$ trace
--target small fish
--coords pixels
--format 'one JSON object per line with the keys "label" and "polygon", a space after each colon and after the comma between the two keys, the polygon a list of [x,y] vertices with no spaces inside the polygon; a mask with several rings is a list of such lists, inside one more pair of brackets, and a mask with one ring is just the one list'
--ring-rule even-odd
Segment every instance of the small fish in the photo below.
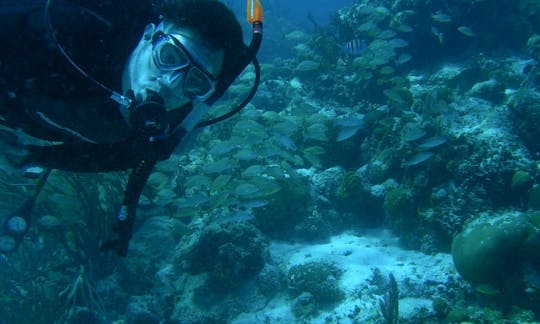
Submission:
{"label": "small fish", "polygon": [[433,26],[432,25],[431,31],[433,35],[437,38],[440,44],[442,44],[444,40],[444,35],[443,33],[439,31],[439,29]]}
{"label": "small fish", "polygon": [[254,219],[254,215],[251,212],[247,211],[240,211],[233,214],[225,215],[221,216],[223,217],[218,221],[218,224],[237,223],[242,223],[247,222],[253,219]]}
{"label": "small fish", "polygon": [[389,66],[385,66],[378,70],[381,75],[390,75],[394,73],[395,72],[394,68],[393,68]]}
{"label": "small fish", "polygon": [[282,36],[289,41],[297,42],[297,43],[307,39],[308,37],[308,35],[307,34],[300,30],[296,30]]}
{"label": "small fish", "polygon": [[402,24],[398,26],[395,28],[399,31],[406,33],[412,32],[413,30],[414,29],[410,26],[405,24]]}
{"label": "small fish", "polygon": [[422,153],[418,153],[408,160],[401,165],[404,167],[410,167],[415,166],[429,159],[433,156],[433,153],[429,152],[420,152]]}
{"label": "small fish", "polygon": [[448,15],[440,11],[437,11],[436,13],[431,16],[434,21],[442,23],[448,23],[452,21],[451,17]]}
{"label": "small fish", "polygon": [[235,188],[234,193],[242,197],[247,197],[256,193],[262,190],[258,187],[252,184],[248,183],[241,183]]}
{"label": "small fish", "polygon": [[51,229],[59,226],[62,225],[62,221],[56,217],[50,215],[46,215],[41,217],[37,221],[39,225],[40,225],[47,229]]}
{"label": "small fish", "polygon": [[231,144],[222,142],[220,141],[215,141],[212,145],[209,152],[210,154],[218,156],[226,154],[233,150],[235,146]]}
{"label": "small fish", "polygon": [[412,124],[407,126],[407,128],[403,131],[402,136],[403,140],[406,142],[412,142],[422,138],[427,134],[425,130],[414,124]]}
{"label": "small fish", "polygon": [[279,145],[288,150],[292,151],[296,151],[297,147],[294,141],[289,137],[277,132],[272,132],[273,137],[277,142]]}
{"label": "small fish", "polygon": [[343,141],[352,137],[357,134],[357,132],[365,127],[365,124],[363,119],[365,115],[359,114],[355,116],[338,120],[333,124],[337,127],[341,129],[340,130],[336,138],[337,142]]}
{"label": "small fish", "polygon": [[375,12],[382,15],[388,15],[390,14],[390,10],[383,6],[379,6],[375,8]]}
{"label": "small fish", "polygon": [[258,208],[263,207],[269,204],[269,201],[262,199],[258,199],[260,200],[249,200],[244,202],[240,204],[239,205],[240,208]]}
{"label": "small fish", "polygon": [[354,39],[346,43],[341,46],[342,51],[350,55],[359,55],[363,53],[367,48],[367,45],[365,41],[360,39]]}
{"label": "small fish", "polygon": [[389,39],[393,38],[397,35],[395,31],[391,30],[385,30],[378,34],[377,37],[379,39]]}
{"label": "small fish", "polygon": [[446,143],[447,141],[448,140],[444,137],[440,136],[434,136],[425,140],[417,146],[421,149],[424,150],[428,150],[433,148],[438,147]]}
{"label": "small fish", "polygon": [[354,115],[347,118],[345,118],[339,119],[334,122],[334,125],[344,127],[360,127],[364,126],[364,114],[354,114]]}
{"label": "small fish", "polygon": [[461,26],[457,28],[458,31],[464,35],[470,37],[476,37],[477,35],[470,27],[466,26]]}
{"label": "small fish", "polygon": [[396,65],[400,65],[404,64],[408,62],[412,59],[412,56],[410,54],[406,53],[403,53],[399,55],[399,56],[395,61]]}
{"label": "small fish", "polygon": [[388,41],[388,45],[392,47],[399,48],[407,47],[409,44],[406,40],[399,38],[393,38],[395,39],[391,39]]}
{"label": "small fish", "polygon": [[481,294],[485,295],[492,296],[500,294],[500,292],[497,288],[490,284],[480,284],[475,287],[475,291],[476,291]]}
{"label": "small fish", "polygon": [[37,179],[37,178],[41,177],[41,175],[45,173],[46,169],[40,166],[34,165],[26,165],[22,167],[22,171],[25,177],[33,179]]}
{"label": "small fish", "polygon": [[336,137],[336,141],[339,142],[346,140],[353,137],[355,135],[356,135],[361,128],[362,127],[346,127],[348,128],[343,128]]}

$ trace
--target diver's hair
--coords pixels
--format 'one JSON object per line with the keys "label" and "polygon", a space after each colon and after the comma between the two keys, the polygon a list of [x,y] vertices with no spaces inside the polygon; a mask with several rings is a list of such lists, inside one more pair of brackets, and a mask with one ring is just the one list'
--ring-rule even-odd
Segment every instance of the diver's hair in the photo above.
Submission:
{"label": "diver's hair", "polygon": [[[224,49],[224,59],[221,72],[217,80],[223,81],[236,76],[238,66],[238,62],[243,62],[247,47],[243,42],[243,36],[241,27],[233,12],[225,5],[221,2],[217,0],[163,0],[157,6],[158,12],[167,20],[179,26],[192,29],[206,42],[212,47]],[[217,87],[220,87],[219,81]]]}

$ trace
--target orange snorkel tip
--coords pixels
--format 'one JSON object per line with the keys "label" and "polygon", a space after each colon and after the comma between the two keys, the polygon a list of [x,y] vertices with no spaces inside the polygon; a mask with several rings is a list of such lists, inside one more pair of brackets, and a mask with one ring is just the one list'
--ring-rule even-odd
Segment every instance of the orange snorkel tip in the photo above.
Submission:
{"label": "orange snorkel tip", "polygon": [[259,0],[247,0],[247,21],[251,24],[258,23],[262,23],[263,21],[263,8]]}

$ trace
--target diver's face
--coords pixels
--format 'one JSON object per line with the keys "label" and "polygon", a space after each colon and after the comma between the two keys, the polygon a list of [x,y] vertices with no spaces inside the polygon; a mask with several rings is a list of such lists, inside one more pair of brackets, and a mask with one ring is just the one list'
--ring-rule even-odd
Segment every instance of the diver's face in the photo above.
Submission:
{"label": "diver's face", "polygon": [[156,27],[152,24],[147,26],[139,43],[132,53],[124,70],[123,83],[124,92],[130,89],[134,92],[137,102],[144,102],[147,98],[149,93],[153,92],[158,93],[164,101],[165,109],[169,110],[177,108],[193,100],[203,100],[209,97],[213,92],[217,77],[221,71],[221,67],[223,60],[223,50],[217,50],[209,48],[188,29],[178,27],[165,21]]}

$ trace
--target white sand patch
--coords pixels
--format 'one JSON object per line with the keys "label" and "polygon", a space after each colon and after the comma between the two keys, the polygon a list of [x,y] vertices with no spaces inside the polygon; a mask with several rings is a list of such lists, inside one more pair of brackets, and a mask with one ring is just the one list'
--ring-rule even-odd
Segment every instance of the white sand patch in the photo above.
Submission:
{"label": "white sand patch", "polygon": [[442,282],[450,273],[455,274],[450,254],[427,255],[417,251],[409,250],[404,250],[399,247],[397,238],[392,235],[390,231],[383,230],[369,231],[363,236],[356,236],[350,233],[346,233],[333,237],[328,243],[309,245],[302,244],[272,243],[270,247],[271,255],[277,263],[282,264],[289,268],[294,265],[317,261],[325,261],[335,263],[344,271],[341,281],[343,288],[350,288],[365,282],[371,275],[374,268],[378,268],[384,272],[392,272],[398,282],[406,278],[414,280],[422,280],[429,279]]}
{"label": "white sand patch", "polygon": [[[319,244],[293,244],[281,242],[272,242],[269,247],[272,258],[286,273],[289,268],[295,265],[316,261],[332,262],[344,271],[340,279],[340,285],[346,295],[342,302],[331,309],[322,310],[317,317],[312,319],[311,323],[331,322],[350,323],[361,321],[373,321],[381,318],[379,307],[379,295],[361,293],[367,291],[366,287],[370,285],[368,280],[372,278],[374,269],[378,268],[385,275],[391,271],[395,277],[400,291],[400,316],[405,317],[413,316],[415,310],[422,308],[430,312],[433,292],[445,285],[451,277],[458,278],[449,254],[426,255],[417,251],[400,249],[398,241],[389,231],[383,230],[366,231],[362,236],[349,233],[345,233],[331,238],[328,242]],[[266,320],[270,323],[281,323],[293,320],[291,309],[292,300],[285,293],[273,299],[264,309],[252,314],[241,314],[234,323],[246,323]]]}

